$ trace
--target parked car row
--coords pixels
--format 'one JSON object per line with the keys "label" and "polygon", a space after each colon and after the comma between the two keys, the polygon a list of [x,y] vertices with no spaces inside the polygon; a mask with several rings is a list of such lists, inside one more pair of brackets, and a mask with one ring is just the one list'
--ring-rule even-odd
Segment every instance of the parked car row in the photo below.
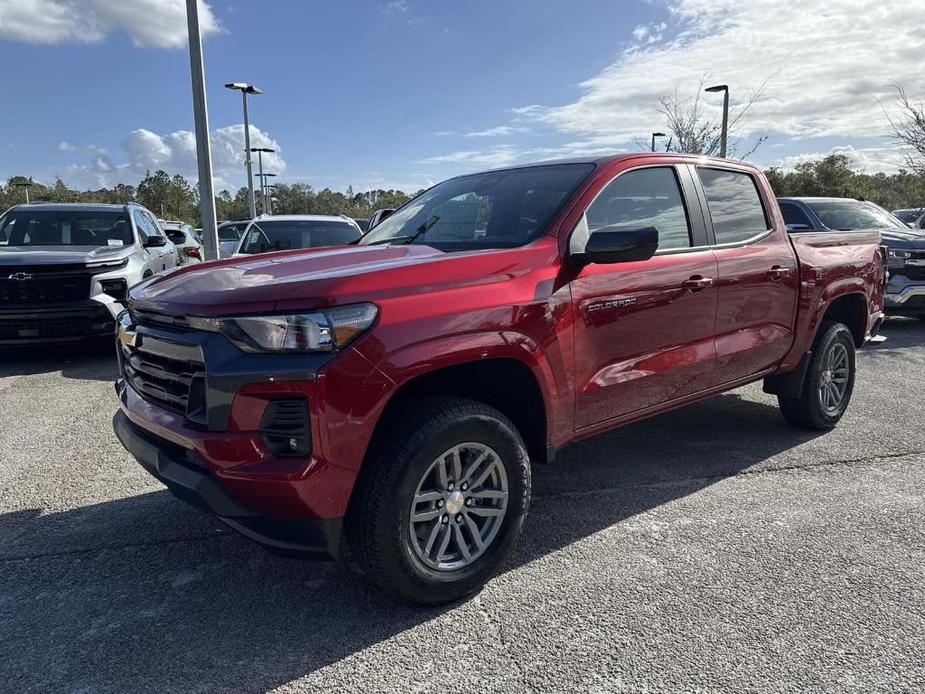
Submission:
{"label": "parked car row", "polygon": [[[204,261],[201,233],[185,222],[159,219],[139,204],[117,205],[39,203],[14,206],[0,216],[0,344],[71,341],[113,333],[115,317],[125,308],[128,289],[149,276]],[[356,221],[341,215],[261,216],[254,220],[226,222],[218,226],[220,258],[259,253],[346,244],[357,241],[363,233]]]}

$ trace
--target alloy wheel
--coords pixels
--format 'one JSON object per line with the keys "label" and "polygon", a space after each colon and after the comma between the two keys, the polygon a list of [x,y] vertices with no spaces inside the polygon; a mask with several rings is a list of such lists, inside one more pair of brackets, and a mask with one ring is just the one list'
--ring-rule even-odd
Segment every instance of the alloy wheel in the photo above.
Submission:
{"label": "alloy wheel", "polygon": [[492,448],[480,443],[469,442],[456,445],[444,452],[433,461],[419,481],[412,500],[408,527],[414,556],[428,568],[440,571],[454,571],[470,565],[482,556],[496,538],[506,514],[509,494],[507,474],[499,456]]}

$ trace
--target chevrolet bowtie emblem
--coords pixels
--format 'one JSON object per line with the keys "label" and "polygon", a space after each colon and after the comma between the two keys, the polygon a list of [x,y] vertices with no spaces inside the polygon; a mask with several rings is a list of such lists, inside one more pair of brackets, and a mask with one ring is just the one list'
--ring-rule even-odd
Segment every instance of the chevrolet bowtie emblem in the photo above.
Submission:
{"label": "chevrolet bowtie emblem", "polygon": [[8,279],[11,280],[20,281],[32,279],[33,275],[28,273],[22,272],[17,272],[8,275]]}
{"label": "chevrolet bowtie emblem", "polygon": [[137,332],[125,328],[119,325],[118,334],[118,339],[121,344],[127,347],[135,347],[137,340]]}

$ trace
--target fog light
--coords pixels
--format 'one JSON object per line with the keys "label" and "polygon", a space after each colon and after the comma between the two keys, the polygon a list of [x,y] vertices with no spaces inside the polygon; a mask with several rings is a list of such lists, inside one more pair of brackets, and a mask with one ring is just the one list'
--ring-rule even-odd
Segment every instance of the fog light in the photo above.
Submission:
{"label": "fog light", "polygon": [[267,448],[275,455],[291,457],[306,457],[311,454],[312,446],[309,417],[308,402],[304,398],[273,400],[267,406],[261,421],[260,430]]}
{"label": "fog light", "polygon": [[127,290],[127,285],[125,279],[110,279],[108,280],[101,280],[100,286],[103,293],[122,303],[125,303]]}

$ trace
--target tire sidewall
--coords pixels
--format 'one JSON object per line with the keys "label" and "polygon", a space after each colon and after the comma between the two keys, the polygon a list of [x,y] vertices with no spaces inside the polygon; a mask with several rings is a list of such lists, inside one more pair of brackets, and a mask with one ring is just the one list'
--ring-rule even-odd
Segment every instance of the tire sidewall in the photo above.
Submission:
{"label": "tire sidewall", "polygon": [[[388,533],[380,537],[380,546],[391,555],[390,565],[400,568],[404,579],[426,591],[433,600],[444,600],[453,595],[467,593],[484,583],[503,563],[519,533],[529,506],[530,494],[530,472],[528,455],[520,437],[505,419],[487,414],[470,414],[458,419],[440,422],[427,433],[423,444],[405,460],[395,460],[388,463],[403,465],[395,481],[397,491],[382,506],[383,515],[391,521],[378,526]],[[411,543],[409,523],[413,497],[423,476],[435,459],[453,446],[468,442],[481,443],[490,447],[498,454],[507,476],[509,489],[507,510],[498,533],[485,553],[468,566],[452,571],[439,571],[423,565],[415,555]]]}
{"label": "tire sidewall", "polygon": [[[815,356],[806,385],[806,397],[808,397],[813,418],[820,425],[826,427],[832,427],[842,418],[850,402],[853,391],[856,373],[856,355],[853,335],[845,325],[840,323],[836,323],[823,327],[823,331],[817,340],[814,350]],[[818,396],[818,389],[825,366],[829,352],[834,344],[839,342],[843,343],[847,349],[849,368],[848,380],[845,392],[837,412],[830,414],[824,410]]]}

